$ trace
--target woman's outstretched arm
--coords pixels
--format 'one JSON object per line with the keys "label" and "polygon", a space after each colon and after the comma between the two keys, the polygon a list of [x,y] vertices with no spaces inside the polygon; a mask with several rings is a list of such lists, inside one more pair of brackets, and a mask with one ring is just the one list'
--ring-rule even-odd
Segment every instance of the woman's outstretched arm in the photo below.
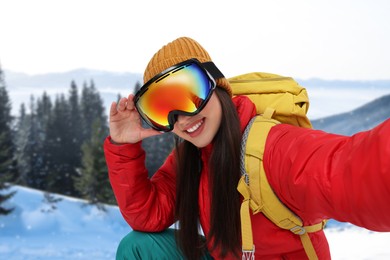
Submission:
{"label": "woman's outstretched arm", "polygon": [[332,218],[343,222],[347,222],[376,231],[390,231],[390,118],[374,129],[356,134],[352,136],[343,136],[331,134],[320,131],[304,129],[287,125],[279,125],[272,128],[268,137],[264,157],[264,166],[271,185],[281,200],[300,216],[308,224],[312,224],[323,218]]}

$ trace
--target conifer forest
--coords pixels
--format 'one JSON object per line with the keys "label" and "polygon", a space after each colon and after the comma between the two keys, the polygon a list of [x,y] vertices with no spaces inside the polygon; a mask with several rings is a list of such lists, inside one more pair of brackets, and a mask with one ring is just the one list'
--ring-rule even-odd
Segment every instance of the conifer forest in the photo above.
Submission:
{"label": "conifer forest", "polygon": [[[11,115],[12,105],[9,97],[5,76],[0,66],[0,215],[11,213],[13,209],[2,206],[6,200],[13,196],[13,193],[8,191],[10,185],[15,184],[38,189],[49,193],[56,193],[84,199],[90,203],[99,205],[116,203],[108,178],[108,173],[104,157],[103,142],[109,133],[108,122],[108,117],[99,92],[92,79],[84,83],[82,87],[77,86],[75,82],[70,80],[68,92],[59,94],[53,97],[44,92],[39,96],[32,95],[28,104],[22,103],[17,116]],[[166,134],[144,140],[143,147],[147,151],[146,164],[150,176],[155,172],[172,149],[173,145],[173,138],[171,134]],[[138,82],[134,89],[140,88]]]}

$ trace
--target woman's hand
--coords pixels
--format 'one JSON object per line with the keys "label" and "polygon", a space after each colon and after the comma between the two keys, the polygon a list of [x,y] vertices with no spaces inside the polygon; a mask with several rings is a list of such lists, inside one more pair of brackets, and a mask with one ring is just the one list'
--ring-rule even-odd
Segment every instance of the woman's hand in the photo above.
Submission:
{"label": "woman's hand", "polygon": [[110,109],[109,124],[111,140],[116,143],[122,144],[123,143],[136,143],[148,137],[157,135],[162,134],[154,129],[146,129],[142,127],[140,115],[138,113],[136,109],[133,101],[134,95],[130,94],[128,98],[121,98],[118,104],[115,102],[112,103]]}

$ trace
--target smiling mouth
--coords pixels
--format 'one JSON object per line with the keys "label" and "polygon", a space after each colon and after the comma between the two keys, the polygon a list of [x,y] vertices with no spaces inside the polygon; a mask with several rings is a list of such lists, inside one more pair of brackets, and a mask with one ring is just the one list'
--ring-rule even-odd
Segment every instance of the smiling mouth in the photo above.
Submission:
{"label": "smiling mouth", "polygon": [[190,128],[186,130],[188,133],[192,133],[196,131],[204,122],[204,120],[202,120]]}

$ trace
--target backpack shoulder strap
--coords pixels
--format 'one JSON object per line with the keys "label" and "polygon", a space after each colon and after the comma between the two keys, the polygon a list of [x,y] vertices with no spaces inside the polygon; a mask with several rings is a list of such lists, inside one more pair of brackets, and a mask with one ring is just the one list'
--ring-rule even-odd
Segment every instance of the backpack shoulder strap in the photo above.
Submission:
{"label": "backpack shoulder strap", "polygon": [[267,108],[263,115],[259,115],[253,118],[245,130],[242,138],[241,169],[242,175],[237,188],[242,195],[244,199],[242,203],[240,212],[241,216],[242,241],[243,245],[243,252],[248,256],[254,253],[254,249],[252,231],[250,217],[250,208],[253,214],[261,212],[270,220],[280,228],[287,229],[300,236],[305,250],[310,259],[318,259],[307,232],[315,232],[321,230],[324,226],[323,222],[304,228],[302,220],[282,203],[273,191],[267,179],[263,166],[263,157],[266,140],[269,132],[272,127],[280,123],[272,118],[275,109]]}

